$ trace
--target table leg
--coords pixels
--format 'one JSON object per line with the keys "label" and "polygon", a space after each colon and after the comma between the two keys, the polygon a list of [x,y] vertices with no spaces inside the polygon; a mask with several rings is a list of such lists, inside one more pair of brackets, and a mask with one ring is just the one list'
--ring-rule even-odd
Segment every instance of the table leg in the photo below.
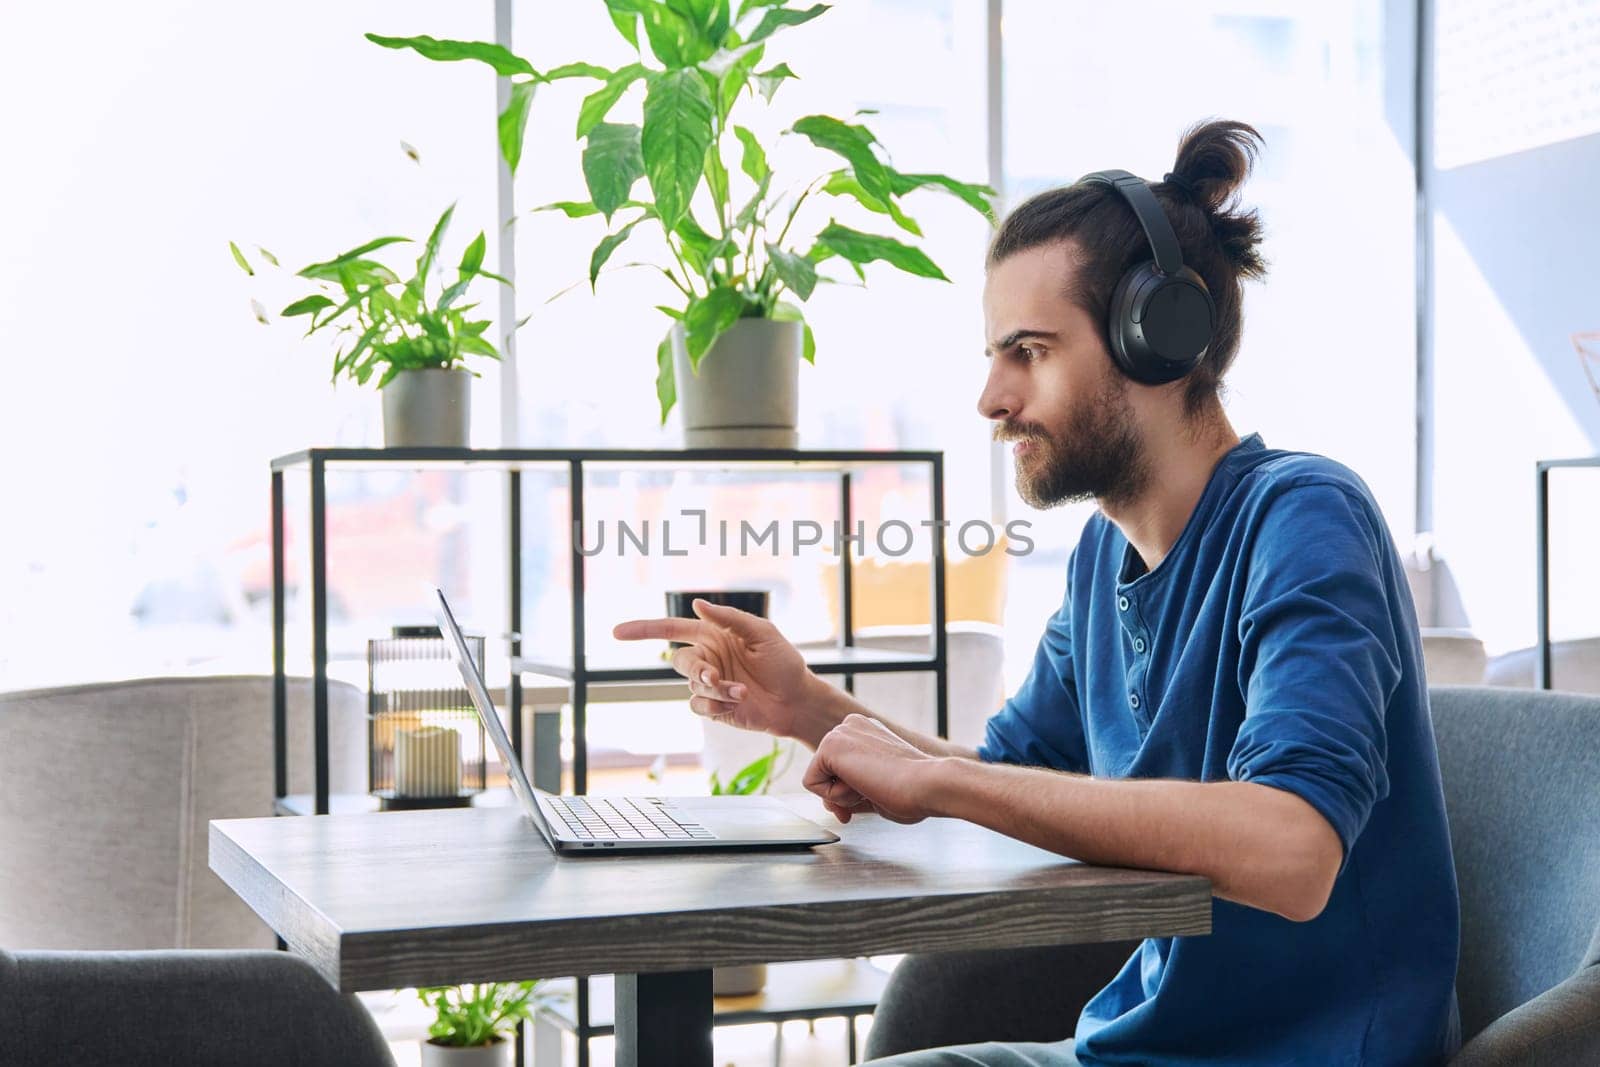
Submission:
{"label": "table leg", "polygon": [[618,974],[615,978],[616,1028],[616,1067],[667,1067],[671,1065],[701,1065],[707,1067],[712,1063],[712,987],[710,970],[631,975]]}

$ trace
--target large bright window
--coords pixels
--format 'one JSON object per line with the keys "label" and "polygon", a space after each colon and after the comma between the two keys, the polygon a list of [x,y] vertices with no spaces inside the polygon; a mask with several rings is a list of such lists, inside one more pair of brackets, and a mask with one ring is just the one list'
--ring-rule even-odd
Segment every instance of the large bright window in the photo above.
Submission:
{"label": "large bright window", "polygon": [[[1241,434],[1259,430],[1270,447],[1320,452],[1348,464],[1369,483],[1403,549],[1412,537],[1414,483],[1414,372],[1413,185],[1405,142],[1390,123],[1409,108],[1404,69],[1385,69],[1384,5],[1372,0],[1343,4],[1168,2],[1114,5],[1058,0],[1007,0],[1004,13],[1006,181],[1011,202],[1100,168],[1121,167],[1157,181],[1172,166],[1180,133],[1208,116],[1244,120],[1262,132],[1266,147],[1241,198],[1259,209],[1266,228],[1267,281],[1246,287],[1244,339],[1224,396],[1229,416]],[[1063,594],[1066,555],[1093,506],[1082,505],[1034,516],[1041,548],[1013,573],[1009,631],[1037,629]],[[1007,664],[1014,674],[1027,666],[1013,650]],[[1038,580],[1017,577],[1037,567]]]}
{"label": "large bright window", "polygon": [[[678,447],[678,417],[659,427],[651,378],[664,294],[645,270],[618,270],[549,302],[583,275],[601,226],[529,209],[584,193],[573,123],[585,84],[565,81],[536,95],[510,230],[495,215],[494,78],[476,64],[436,64],[366,43],[364,31],[490,39],[493,5],[396,2],[238,8],[160,0],[152,4],[11,7],[1,16],[7,40],[76,40],[72,65],[43,49],[17,49],[0,71],[0,92],[40,105],[7,109],[3,192],[14,222],[0,266],[0,329],[8,379],[0,394],[8,514],[0,557],[0,683],[9,687],[183,669],[265,670],[268,663],[267,458],[312,444],[381,444],[377,394],[327,382],[331,352],[286,324],[257,325],[250,299],[274,311],[297,292],[280,277],[245,278],[227,256],[231,238],[259,265],[261,244],[293,268],[382,233],[421,235],[444,205],[456,200],[455,249],[479,229],[517,242],[518,368],[514,445]],[[1352,464],[1373,486],[1398,536],[1410,534],[1412,483],[1411,183],[1404,152],[1386,121],[1382,5],[1099,4],[1007,0],[1004,25],[1005,183],[1010,201],[1104,166],[1160,176],[1185,125],[1211,114],[1251,120],[1267,135],[1266,156],[1245,194],[1267,220],[1271,280],[1248,295],[1246,340],[1228,396],[1235,423],[1279,446],[1320,450]],[[825,286],[807,307],[819,343],[816,366],[801,368],[802,445],[944,450],[950,519],[993,519],[988,426],[974,408],[985,374],[980,299],[987,224],[956,200],[923,193],[910,202],[949,285],[869,268],[869,287]],[[801,75],[747,118],[766,137],[807,112],[876,111],[871,121],[900,168],[986,177],[986,3],[981,0],[855,0],[777,38],[769,52]],[[497,477],[342,474],[330,483],[330,582],[336,656],[358,660],[363,640],[422,614],[408,609],[422,581],[452,583],[468,616],[488,630],[505,618],[503,485]],[[718,582],[771,585],[776,616],[798,636],[823,636],[832,622],[820,552],[799,560],[651,559],[591,583],[590,625],[659,608],[664,587]],[[616,478],[595,483],[594,516],[643,518],[709,503],[731,517],[832,519],[831,485]],[[1013,565],[1008,630],[1013,671],[1026,663],[1087,508],[1036,514],[1012,498],[1008,517],[1030,520],[1035,551]],[[565,494],[557,481],[528,479],[527,629],[566,637]],[[541,67],[580,58],[615,66],[630,55],[598,3],[515,6],[514,48]],[[868,520],[925,518],[922,475],[909,469],[860,479],[856,513]],[[489,366],[475,396],[474,443],[503,443],[497,373]],[[304,523],[291,527],[290,585],[304,592]],[[797,144],[773,151],[776,166],[811,173]],[[303,515],[303,488],[291,482],[291,518]],[[648,237],[615,261],[650,258]]]}

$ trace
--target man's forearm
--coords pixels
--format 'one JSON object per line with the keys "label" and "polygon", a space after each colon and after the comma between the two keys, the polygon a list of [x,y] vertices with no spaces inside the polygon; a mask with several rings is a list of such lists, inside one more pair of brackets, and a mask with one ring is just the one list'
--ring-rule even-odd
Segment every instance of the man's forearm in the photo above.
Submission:
{"label": "man's forearm", "polygon": [[810,688],[796,711],[794,737],[814,751],[823,737],[851,714],[865,715],[882,723],[912,745],[931,756],[976,760],[977,753],[973,750],[893,722],[867,708],[846,691],[830,684],[819,676],[812,675]]}
{"label": "man's forearm", "polygon": [[1342,858],[1342,844],[1330,824],[1308,802],[1290,792],[1248,782],[1196,782],[1152,779],[1101,779],[1034,768],[966,761],[942,761],[928,770],[932,809],[942,815],[965,819],[1054,852],[1090,863],[1199,874],[1212,881],[1214,895],[1301,921],[1313,919],[1324,907]]}

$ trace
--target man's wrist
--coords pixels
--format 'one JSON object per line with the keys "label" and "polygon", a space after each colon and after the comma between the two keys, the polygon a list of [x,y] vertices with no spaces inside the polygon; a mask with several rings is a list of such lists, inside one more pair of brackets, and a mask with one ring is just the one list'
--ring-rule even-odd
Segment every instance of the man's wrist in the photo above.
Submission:
{"label": "man's wrist", "polygon": [[958,756],[932,756],[920,764],[924,805],[931,815],[938,817],[965,818],[970,805],[966,803],[975,778],[986,768],[980,761]]}
{"label": "man's wrist", "polygon": [[842,721],[851,710],[847,705],[850,695],[831,685],[820,676],[808,671],[802,692],[794,704],[791,736],[814,750],[825,735]]}

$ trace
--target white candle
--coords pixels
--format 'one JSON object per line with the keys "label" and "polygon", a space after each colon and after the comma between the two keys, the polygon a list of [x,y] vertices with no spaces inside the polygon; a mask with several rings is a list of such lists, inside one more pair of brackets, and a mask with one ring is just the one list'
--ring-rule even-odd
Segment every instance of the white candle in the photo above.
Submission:
{"label": "white candle", "polygon": [[455,796],[461,791],[460,735],[450,727],[424,726],[416,728],[401,728],[395,734],[395,792],[397,796],[426,797]]}

